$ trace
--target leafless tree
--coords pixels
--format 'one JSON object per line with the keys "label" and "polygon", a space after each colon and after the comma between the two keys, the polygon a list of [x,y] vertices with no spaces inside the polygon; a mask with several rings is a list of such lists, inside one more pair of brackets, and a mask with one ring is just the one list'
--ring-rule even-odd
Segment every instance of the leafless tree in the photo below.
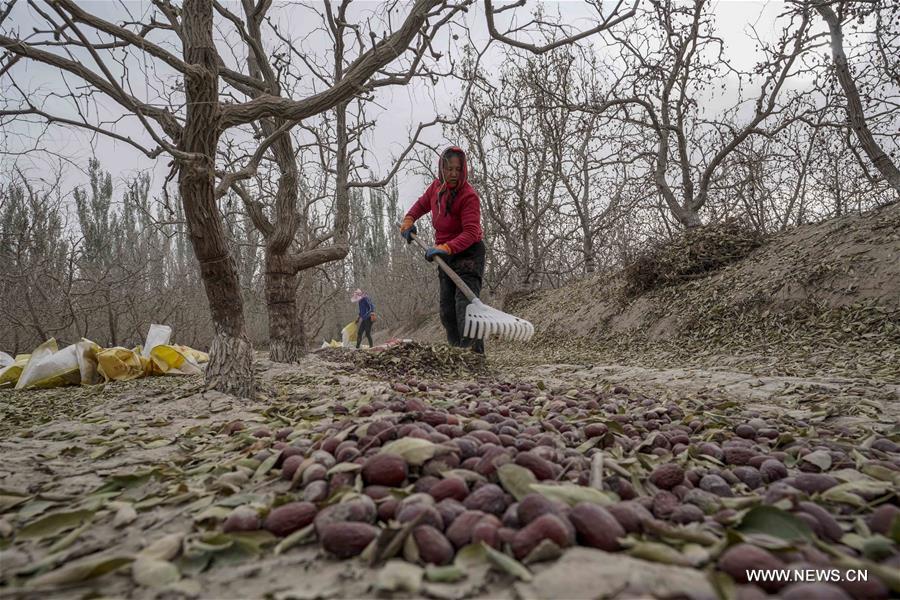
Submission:
{"label": "leafless tree", "polygon": [[[296,141],[285,119],[263,119],[254,124],[254,139],[261,140],[241,169],[222,173],[217,192],[220,196],[233,189],[243,199],[246,211],[265,240],[265,286],[268,308],[270,357],[281,362],[297,361],[305,350],[306,337],[301,312],[297,308],[298,276],[302,271],[346,257],[350,249],[349,236],[350,190],[383,186],[396,172],[423,129],[440,121],[420,125],[383,180],[362,179],[359,172],[365,163],[364,133],[374,124],[365,117],[365,107],[380,88],[405,84],[415,78],[443,76],[432,68],[427,59],[441,58],[431,45],[441,31],[462,8],[462,4],[450,10],[425,30],[403,69],[397,72],[383,71],[367,83],[362,94],[351,101],[342,102],[323,115],[318,125],[309,121],[298,125]],[[373,15],[363,14],[357,24],[350,19],[350,2],[345,0],[335,10],[326,2],[321,14],[310,7],[303,9],[322,23],[320,30],[335,41],[329,56],[319,57],[304,51],[301,40],[293,39],[267,13],[267,7],[256,11],[251,2],[243,2],[244,15],[235,15],[217,4],[217,10],[238,29],[241,39],[251,39],[248,66],[250,76],[282,93],[300,88],[304,78],[311,78],[333,87],[343,79],[347,70],[367,49],[366,33]],[[257,171],[264,157],[272,157],[276,183],[272,202],[264,202],[266,194],[247,189],[242,182]],[[310,194],[311,186],[302,184],[310,174],[300,169],[298,153],[311,148],[318,153],[326,193]],[[309,220],[309,206],[333,196],[331,222],[317,225]],[[264,25],[282,45],[268,55],[262,54]],[[386,3],[381,9],[388,11],[394,7]]]}
{"label": "leafless tree", "polygon": [[897,24],[898,7],[893,3],[885,3],[887,10],[880,3],[844,1],[830,2],[814,0],[801,8],[806,11],[810,5],[818,13],[828,26],[834,74],[842,89],[846,104],[846,111],[851,130],[858,140],[863,151],[888,184],[894,189],[900,199],[900,170],[875,137],[868,124],[861,94],[845,52],[844,33],[844,22],[857,19],[863,21],[874,16],[877,24],[874,34],[876,60],[882,60],[883,75],[887,75],[887,81],[897,85],[900,60],[896,55],[900,48],[900,28]]}

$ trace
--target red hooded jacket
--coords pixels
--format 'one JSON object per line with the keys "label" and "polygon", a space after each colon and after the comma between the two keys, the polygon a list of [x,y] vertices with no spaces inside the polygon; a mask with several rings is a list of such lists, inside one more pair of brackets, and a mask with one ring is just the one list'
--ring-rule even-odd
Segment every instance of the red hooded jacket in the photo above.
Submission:
{"label": "red hooded jacket", "polygon": [[435,245],[446,244],[453,255],[465,250],[484,238],[481,223],[480,198],[467,179],[467,161],[464,151],[457,147],[452,147],[447,150],[453,150],[462,154],[461,177],[454,191],[447,187],[443,180],[441,165],[442,156],[438,162],[438,179],[434,180],[422,195],[406,214],[406,218],[414,221],[430,211],[435,234]]}

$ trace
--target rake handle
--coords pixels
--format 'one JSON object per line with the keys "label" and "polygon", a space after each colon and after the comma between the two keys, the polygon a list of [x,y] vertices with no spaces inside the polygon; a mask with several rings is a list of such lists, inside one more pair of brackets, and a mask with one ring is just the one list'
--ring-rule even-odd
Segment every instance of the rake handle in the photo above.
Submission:
{"label": "rake handle", "polygon": [[[474,293],[451,267],[439,256],[434,256],[433,259],[444,272],[464,294],[470,302],[474,301],[478,298]],[[420,240],[416,234],[412,233],[410,237],[424,250],[428,250],[429,246]]]}

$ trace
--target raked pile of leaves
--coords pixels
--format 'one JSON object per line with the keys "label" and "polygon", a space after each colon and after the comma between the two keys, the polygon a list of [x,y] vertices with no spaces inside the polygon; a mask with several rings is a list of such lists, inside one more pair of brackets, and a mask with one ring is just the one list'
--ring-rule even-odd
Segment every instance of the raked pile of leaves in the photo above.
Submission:
{"label": "raked pile of leaves", "polygon": [[643,253],[623,270],[624,292],[627,297],[633,297],[655,288],[675,284],[706,275],[726,265],[742,259],[763,243],[764,237],[753,229],[737,221],[730,220],[720,223],[706,225],[685,231],[673,240],[655,245]]}
{"label": "raked pile of leaves", "polygon": [[[537,564],[554,560],[575,544],[629,555],[651,570],[660,563],[697,574],[666,583],[672,596],[704,597],[775,593],[786,600],[817,597],[871,599],[900,594],[900,434],[895,423],[880,423],[877,415],[856,425],[830,425],[826,414],[772,415],[749,412],[734,403],[688,398],[677,401],[642,396],[623,388],[558,388],[519,382],[448,383],[408,378],[342,403],[338,412],[329,400],[298,401],[287,395],[270,401],[262,424],[233,421],[184,428],[173,441],[184,452],[148,468],[111,475],[94,492],[75,499],[25,490],[3,490],[0,499],[2,549],[31,559],[4,562],[4,587],[50,591],[103,576],[135,586],[184,591],[185,581],[218,567],[247,563],[316,543],[324,559],[361,560],[381,570],[369,590],[430,595],[432,587],[466,579],[474,565],[489,565],[511,580],[530,581]],[[781,568],[863,570],[869,577],[834,583],[748,582],[748,570]],[[153,533],[146,547],[133,553],[111,544],[85,556],[93,531],[107,523],[122,527],[139,521]],[[164,507],[175,512],[171,517],[147,518]]]}
{"label": "raked pile of leaves", "polygon": [[388,379],[416,377],[436,378],[469,377],[485,372],[486,364],[484,356],[470,351],[441,344],[432,345],[415,342],[405,342],[381,349],[358,351],[348,349],[328,348],[317,351],[317,356],[328,361],[354,364],[356,368],[365,369]]}

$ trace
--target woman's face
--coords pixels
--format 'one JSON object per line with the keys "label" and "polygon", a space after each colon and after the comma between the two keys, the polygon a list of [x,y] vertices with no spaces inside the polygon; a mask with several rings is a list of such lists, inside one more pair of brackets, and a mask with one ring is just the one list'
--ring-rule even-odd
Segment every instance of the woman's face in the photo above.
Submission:
{"label": "woman's face", "polygon": [[462,168],[462,162],[459,156],[454,155],[444,162],[443,169],[443,180],[451,187],[456,186],[461,176]]}

